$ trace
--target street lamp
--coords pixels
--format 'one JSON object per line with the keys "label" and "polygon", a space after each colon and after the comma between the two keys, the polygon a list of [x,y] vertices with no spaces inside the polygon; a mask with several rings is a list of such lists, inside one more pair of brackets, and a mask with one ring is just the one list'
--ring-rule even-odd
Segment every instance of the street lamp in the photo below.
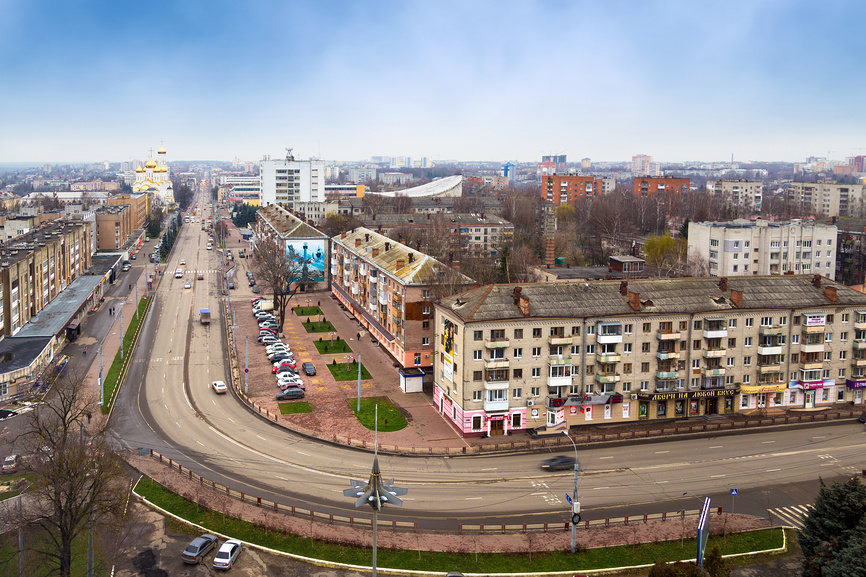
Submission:
{"label": "street lamp", "polygon": [[577,449],[576,444],[567,431],[563,431],[563,433],[571,442],[574,448],[574,475],[573,486],[571,528],[571,553],[574,554],[576,547],[576,526],[580,521],[580,505],[577,499],[578,487],[578,477],[579,467],[577,455]]}

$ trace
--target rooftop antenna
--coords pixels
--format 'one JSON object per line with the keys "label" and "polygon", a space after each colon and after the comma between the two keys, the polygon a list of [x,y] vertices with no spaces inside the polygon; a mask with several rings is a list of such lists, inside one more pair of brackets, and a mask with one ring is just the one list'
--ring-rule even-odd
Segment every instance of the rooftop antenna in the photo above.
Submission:
{"label": "rooftop antenna", "polygon": [[287,147],[286,149],[285,147],[286,153],[286,160],[288,161],[292,161],[294,160],[293,153],[292,154],[293,149],[289,147]]}

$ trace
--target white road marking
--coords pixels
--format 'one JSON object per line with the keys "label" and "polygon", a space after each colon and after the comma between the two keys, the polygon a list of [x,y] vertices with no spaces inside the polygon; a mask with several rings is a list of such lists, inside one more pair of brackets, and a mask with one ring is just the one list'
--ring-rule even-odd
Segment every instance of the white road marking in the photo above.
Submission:
{"label": "white road marking", "polygon": [[257,437],[263,440],[267,440],[266,438],[260,435],[256,434]]}
{"label": "white road marking", "polygon": [[468,497],[470,498],[465,498],[465,500],[481,500],[484,498],[480,497]]}
{"label": "white road marking", "polygon": [[780,468],[776,468],[774,469],[769,469],[764,472],[777,472],[782,470]]}
{"label": "white road marking", "polygon": [[707,448],[711,449],[714,449],[723,448],[723,446],[711,446]]}
{"label": "white road marking", "polygon": [[767,441],[763,441],[762,444],[769,444],[774,443],[777,441],[771,440]]}
{"label": "white road marking", "polygon": [[290,479],[281,476],[279,475],[275,475],[275,477],[279,479],[288,481]]}
{"label": "white road marking", "polygon": [[593,487],[594,490],[603,490],[610,489],[610,487],[609,486],[605,486],[603,487]]}
{"label": "white road marking", "polygon": [[185,382],[181,384],[184,392],[184,398],[186,401],[191,412],[195,412],[192,406],[186,393]]}
{"label": "white road marking", "polygon": [[665,454],[671,452],[667,450],[664,451],[656,451],[655,454]]}
{"label": "white road marking", "polygon": [[717,475],[711,475],[711,478],[719,478],[727,476],[724,474],[719,474]]}
{"label": "white road marking", "polygon": [[201,445],[204,446],[204,444],[200,441],[197,439],[196,438],[196,442]]}
{"label": "white road marking", "polygon": [[493,471],[499,469],[495,467],[492,468],[482,468],[481,471]]}
{"label": "white road marking", "polygon": [[310,456],[309,454],[299,451],[298,450],[298,454],[306,456]]}
{"label": "white road marking", "polygon": [[663,481],[656,481],[656,484],[665,484],[669,482],[670,481],[665,480]]}

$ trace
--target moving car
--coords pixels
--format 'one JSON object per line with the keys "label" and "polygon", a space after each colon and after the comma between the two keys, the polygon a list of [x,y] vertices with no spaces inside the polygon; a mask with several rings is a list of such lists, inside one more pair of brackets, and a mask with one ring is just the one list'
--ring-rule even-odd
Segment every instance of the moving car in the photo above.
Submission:
{"label": "moving car", "polygon": [[572,456],[560,455],[547,459],[541,463],[541,468],[549,471],[560,470],[573,470],[575,462],[574,458]]}
{"label": "moving car", "polygon": [[866,412],[863,413],[862,412],[858,418],[858,422],[866,424]]}
{"label": "moving car", "polygon": [[185,259],[181,259],[179,262],[179,264],[183,266],[184,265],[186,265],[186,263]]}
{"label": "moving car", "polygon": [[182,559],[185,563],[192,564],[198,564],[207,553],[217,545],[217,536],[210,534],[205,534],[192,540],[182,553]]}
{"label": "moving car", "polygon": [[212,384],[213,390],[218,394],[225,394],[227,391],[227,386],[225,382],[221,381],[213,381]]}
{"label": "moving car", "polygon": [[13,454],[6,457],[3,462],[2,467],[2,474],[9,474],[17,472],[20,461],[20,455],[16,454]]}
{"label": "moving car", "polygon": [[305,395],[305,391],[297,387],[290,387],[286,389],[279,391],[276,395],[276,400],[289,400],[302,399]]}
{"label": "moving car", "polygon": [[186,289],[190,289],[191,287],[191,283],[190,281],[186,281],[184,287]]}
{"label": "moving car", "polygon": [[203,273],[199,272],[197,276],[197,279],[200,280],[204,280],[204,276]]}
{"label": "moving car", "polygon": [[219,569],[226,570],[230,569],[237,558],[242,548],[242,544],[239,540],[229,539],[221,546],[214,559],[213,564],[213,569]]}
{"label": "moving car", "polygon": [[309,376],[313,376],[317,374],[315,366],[310,362],[303,362],[302,366],[304,373]]}

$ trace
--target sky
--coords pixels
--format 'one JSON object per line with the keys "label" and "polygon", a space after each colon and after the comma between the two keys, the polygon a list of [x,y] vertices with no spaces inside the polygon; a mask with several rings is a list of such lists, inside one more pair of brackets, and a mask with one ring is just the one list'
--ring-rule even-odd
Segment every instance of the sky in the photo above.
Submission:
{"label": "sky", "polygon": [[692,0],[420,1],[178,0],[174,1],[0,0],[0,162],[86,162],[143,159],[163,143],[171,160],[260,160],[264,155],[280,156],[291,146],[296,157],[358,162],[377,155],[467,161],[538,161],[544,154],[568,154],[568,160],[623,161],[638,153],[652,155],[656,161],[801,161],[811,155],[838,159],[866,153],[866,73],[866,1],[736,0],[712,3]]}

